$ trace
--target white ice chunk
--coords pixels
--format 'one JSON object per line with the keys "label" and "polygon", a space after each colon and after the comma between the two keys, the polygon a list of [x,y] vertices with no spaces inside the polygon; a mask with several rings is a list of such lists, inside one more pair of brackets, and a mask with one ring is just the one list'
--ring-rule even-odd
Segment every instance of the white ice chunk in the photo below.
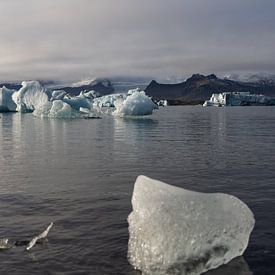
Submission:
{"label": "white ice chunk", "polygon": [[255,221],[252,213],[248,206],[234,196],[220,193],[208,194],[190,191],[163,183],[140,175],[136,181],[132,198],[133,210],[128,217],[129,229],[128,258],[130,263],[145,274],[200,274],[230,261],[234,258],[243,254],[248,244],[250,234],[254,226]]}
{"label": "white ice chunk", "polygon": [[79,111],[81,107],[82,108],[86,108],[90,109],[91,107],[91,102],[87,96],[83,93],[82,93],[79,95],[74,97],[68,98],[65,97],[63,100],[64,102],[68,104],[74,109]]}
{"label": "white ice chunk", "polygon": [[13,90],[7,89],[6,87],[2,87],[1,89],[0,87],[0,112],[5,112],[16,111],[16,109],[17,105],[15,103],[12,98],[12,96],[15,91]]}
{"label": "white ice chunk", "polygon": [[136,92],[140,92],[141,91],[140,88],[136,87],[138,88],[128,90],[127,94],[130,95]]}
{"label": "white ice chunk", "polygon": [[66,94],[66,92],[62,90],[56,90],[52,92],[51,99],[50,99],[51,101],[56,100],[62,100]]}
{"label": "white ice chunk", "polygon": [[37,81],[23,81],[22,84],[22,88],[18,91],[13,93],[12,98],[14,102],[15,102],[17,106],[16,110],[22,112],[31,112],[33,111],[44,104],[49,100],[49,96],[43,86]]}
{"label": "white ice chunk", "polygon": [[8,243],[9,240],[6,238],[2,238],[4,239],[0,239],[0,249],[6,249],[10,248],[10,245]]}
{"label": "white ice chunk", "polygon": [[93,101],[93,106],[94,108],[98,107],[101,108],[106,107],[110,108],[111,107],[115,107],[115,102],[119,100],[123,100],[125,99],[127,95],[125,94],[109,94],[111,95],[107,95],[95,98]]}
{"label": "white ice chunk", "polygon": [[210,99],[204,102],[203,106],[214,106],[218,107],[225,106],[240,106],[249,105],[247,106],[253,105],[257,106],[258,105],[273,105],[273,101],[271,98],[261,94],[250,94],[250,92],[223,92],[225,93],[214,94],[213,93]]}
{"label": "white ice chunk", "polygon": [[124,100],[116,100],[114,104],[115,104],[116,109],[113,113],[113,115],[118,116],[139,116],[148,115],[152,114],[152,113],[154,109],[158,109],[158,106],[146,95],[144,91],[132,90],[129,96]]}
{"label": "white ice chunk", "polygon": [[41,239],[46,238],[49,232],[49,231],[52,227],[53,226],[53,222],[52,221],[48,227],[47,227],[45,231],[44,231],[39,235],[33,238],[30,242],[26,248],[26,250],[30,250],[36,243],[39,239]]}
{"label": "white ice chunk", "polygon": [[86,114],[90,114],[91,110],[87,108],[80,107],[79,111]]}
{"label": "white ice chunk", "polygon": [[75,110],[68,104],[61,100],[55,100],[51,102],[46,102],[45,104],[38,107],[33,113],[35,116],[40,117],[60,118],[65,118],[69,119],[74,118],[82,116],[81,115],[79,111]]}

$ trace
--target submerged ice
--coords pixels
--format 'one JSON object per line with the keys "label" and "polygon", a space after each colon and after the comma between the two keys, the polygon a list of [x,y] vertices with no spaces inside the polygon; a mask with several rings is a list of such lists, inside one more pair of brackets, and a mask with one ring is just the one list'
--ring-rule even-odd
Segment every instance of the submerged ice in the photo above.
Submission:
{"label": "submerged ice", "polygon": [[131,264],[145,274],[199,274],[227,263],[236,257],[242,255],[248,245],[249,237],[255,222],[253,214],[247,205],[234,196],[220,193],[208,194],[190,191],[163,183],[140,175],[136,181],[132,198],[133,209],[128,218],[129,228],[128,259]]}

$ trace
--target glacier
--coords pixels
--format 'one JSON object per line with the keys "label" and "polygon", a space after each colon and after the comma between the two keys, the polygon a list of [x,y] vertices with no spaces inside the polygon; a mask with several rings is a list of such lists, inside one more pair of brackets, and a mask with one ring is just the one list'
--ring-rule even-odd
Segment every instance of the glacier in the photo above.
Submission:
{"label": "glacier", "polygon": [[253,229],[255,222],[253,214],[246,204],[234,196],[220,193],[209,194],[196,192],[177,187],[143,176],[139,176],[135,183],[132,199],[132,211],[128,217],[129,228],[128,259],[133,266],[144,274],[174,274],[191,275],[200,274],[224,264],[243,254],[248,244],[250,234]]}

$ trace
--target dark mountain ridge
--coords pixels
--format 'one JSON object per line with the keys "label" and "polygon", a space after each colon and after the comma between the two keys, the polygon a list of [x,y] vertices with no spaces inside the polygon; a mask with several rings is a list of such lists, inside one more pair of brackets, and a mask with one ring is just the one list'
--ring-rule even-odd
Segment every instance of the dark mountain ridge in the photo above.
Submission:
{"label": "dark mountain ridge", "polygon": [[209,99],[213,93],[232,92],[249,92],[253,94],[261,94],[272,97],[275,97],[275,83],[272,81],[244,82],[236,81],[228,79],[220,79],[215,75],[213,74],[206,76],[199,74],[194,74],[189,78],[183,82],[175,84],[160,84],[154,80],[147,86],[145,90],[146,94],[150,96],[155,100],[167,100],[171,104],[193,105],[200,104]]}

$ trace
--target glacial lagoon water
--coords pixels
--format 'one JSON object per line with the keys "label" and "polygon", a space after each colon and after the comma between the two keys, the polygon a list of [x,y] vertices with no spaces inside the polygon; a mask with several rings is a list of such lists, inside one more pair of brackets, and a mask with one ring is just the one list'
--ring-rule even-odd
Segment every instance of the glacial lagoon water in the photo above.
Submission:
{"label": "glacial lagoon water", "polygon": [[36,118],[31,114],[7,113],[0,116],[0,238],[7,237],[12,241],[28,239],[42,232],[52,220],[54,225],[48,236],[48,242],[35,246],[29,253],[21,246],[0,252],[1,274],[140,274],[131,267],[127,260],[128,225],[126,219],[131,210],[131,196],[136,177],[141,174],[184,188],[204,192],[223,192],[237,196],[249,205],[255,216],[256,224],[250,240],[249,246],[244,255],[229,264],[207,274],[223,274],[245,275],[249,274],[270,275],[275,273],[275,107],[265,107],[203,108],[199,106],[161,108],[148,118],[138,119],[120,119],[107,116],[99,120],[89,120],[81,119],[69,120]]}

